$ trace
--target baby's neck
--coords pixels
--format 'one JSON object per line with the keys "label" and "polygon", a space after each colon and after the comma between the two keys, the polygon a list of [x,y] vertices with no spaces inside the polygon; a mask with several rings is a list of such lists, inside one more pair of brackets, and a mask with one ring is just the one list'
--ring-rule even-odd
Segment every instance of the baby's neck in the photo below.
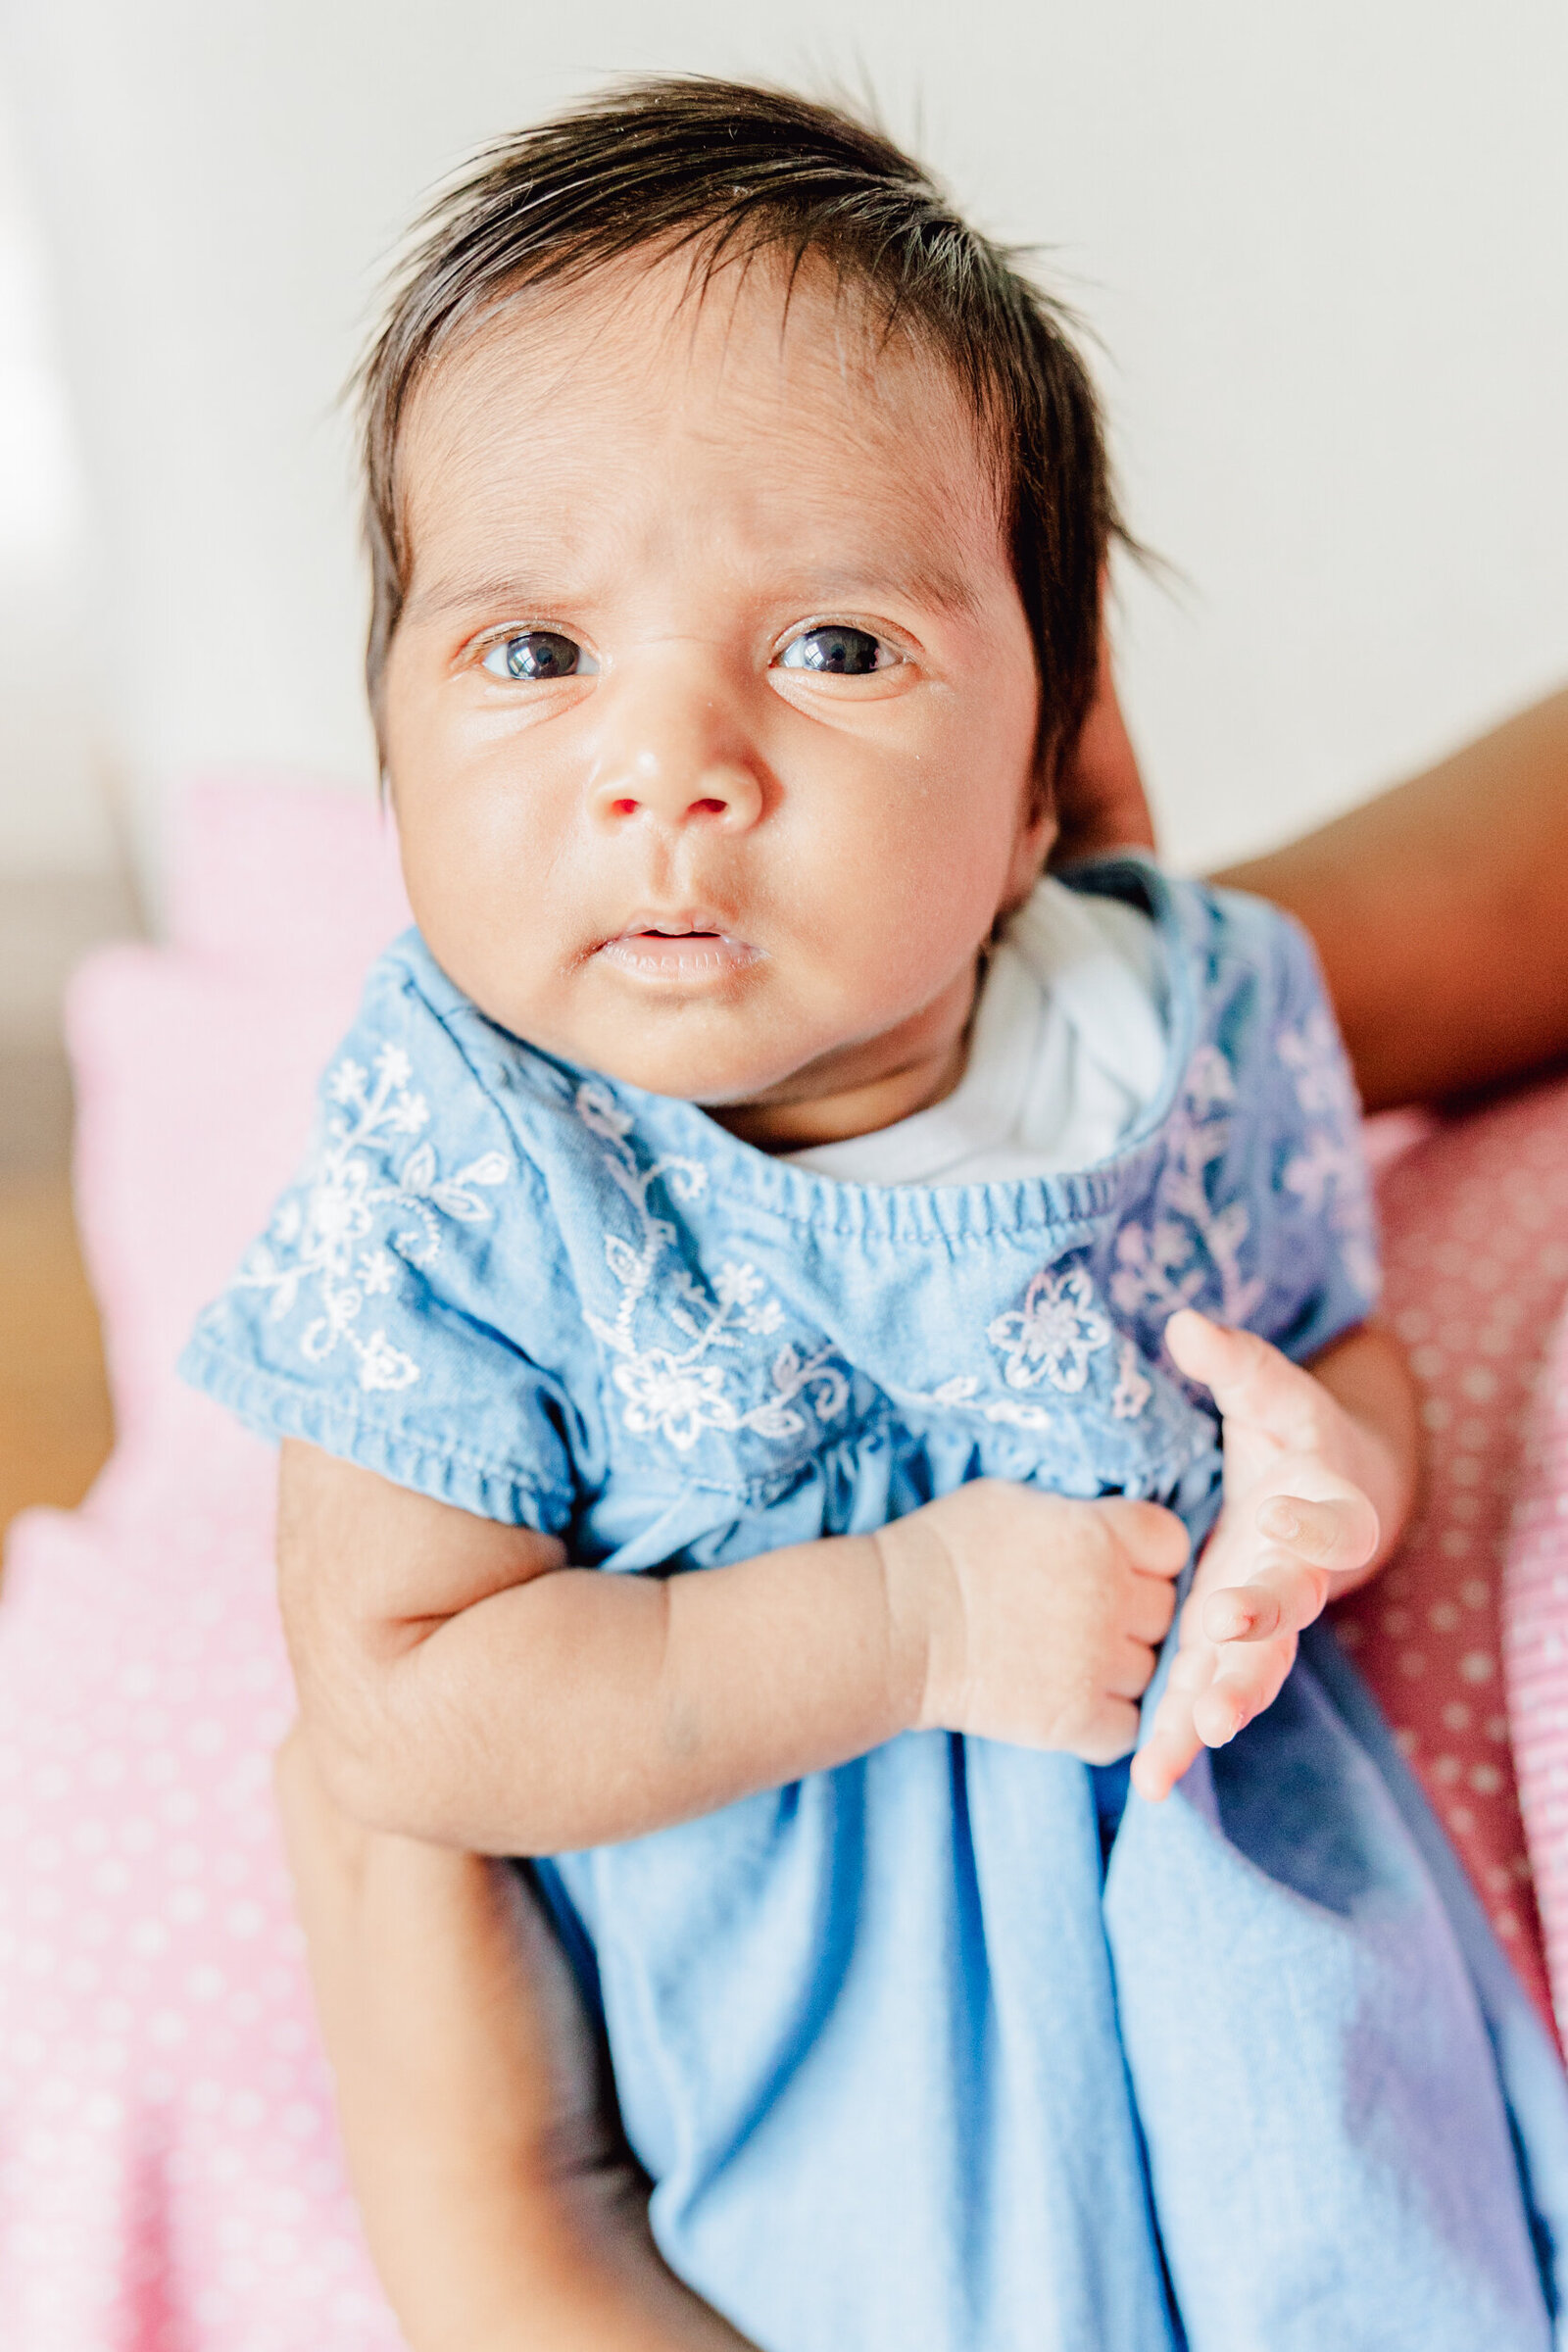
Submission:
{"label": "baby's neck", "polygon": [[874,1054],[857,1055],[858,1066],[840,1064],[838,1076],[816,1064],[750,1102],[710,1106],[710,1115],[741,1140],[770,1154],[808,1150],[885,1129],[944,1100],[958,1085],[967,1062],[973,1010],[980,986],[975,975],[918,1024],[917,1033],[903,1032],[899,1041],[877,1041],[889,1048],[889,1066],[878,1067]]}

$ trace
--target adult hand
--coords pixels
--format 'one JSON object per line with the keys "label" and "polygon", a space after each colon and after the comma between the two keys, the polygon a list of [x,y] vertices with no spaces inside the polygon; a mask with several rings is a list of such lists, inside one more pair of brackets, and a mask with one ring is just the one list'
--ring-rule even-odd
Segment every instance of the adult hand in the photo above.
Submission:
{"label": "adult hand", "polygon": [[1130,847],[1154,850],[1155,836],[1139,767],[1117,700],[1108,639],[1102,634],[1096,696],[1078,742],[1057,777],[1058,834],[1051,856],[1054,866]]}

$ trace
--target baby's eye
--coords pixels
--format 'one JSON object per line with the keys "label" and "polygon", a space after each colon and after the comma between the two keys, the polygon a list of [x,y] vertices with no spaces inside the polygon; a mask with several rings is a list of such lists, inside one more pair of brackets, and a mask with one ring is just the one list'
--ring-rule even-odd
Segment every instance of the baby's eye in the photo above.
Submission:
{"label": "baby's eye", "polygon": [[891,665],[896,658],[891,649],[869,631],[845,624],[823,624],[810,628],[790,641],[778,655],[778,666],[837,675],[864,676]]}
{"label": "baby's eye", "polygon": [[499,677],[529,681],[537,681],[597,672],[598,663],[578,643],[563,633],[530,629],[491,646],[481,664],[486,671]]}

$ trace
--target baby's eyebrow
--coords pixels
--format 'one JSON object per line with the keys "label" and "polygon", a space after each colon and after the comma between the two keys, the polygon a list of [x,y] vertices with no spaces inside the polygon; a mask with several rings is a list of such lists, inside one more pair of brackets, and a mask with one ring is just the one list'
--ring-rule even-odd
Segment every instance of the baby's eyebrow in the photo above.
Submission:
{"label": "baby's eyebrow", "polygon": [[489,578],[440,580],[412,594],[404,610],[404,623],[444,616],[475,608],[496,608],[521,613],[564,603],[559,582],[552,593],[544,594],[540,580],[514,575]]}
{"label": "baby's eyebrow", "polygon": [[951,613],[973,614],[981,602],[974,583],[960,571],[912,558],[889,563],[885,558],[855,564],[808,568],[799,576],[802,588],[809,587],[814,602],[827,605],[837,600],[858,601],[869,596],[873,601],[890,594],[900,601]]}
{"label": "baby's eyebrow", "polygon": [[[820,565],[803,564],[776,593],[777,600],[819,610],[842,604],[875,603],[886,597],[927,610],[972,616],[981,603],[974,584],[961,570],[903,554],[890,562],[885,556]],[[477,579],[448,578],[413,592],[404,610],[405,625],[479,609],[520,614],[569,609],[578,601],[559,579],[548,586],[538,577],[511,574]]]}

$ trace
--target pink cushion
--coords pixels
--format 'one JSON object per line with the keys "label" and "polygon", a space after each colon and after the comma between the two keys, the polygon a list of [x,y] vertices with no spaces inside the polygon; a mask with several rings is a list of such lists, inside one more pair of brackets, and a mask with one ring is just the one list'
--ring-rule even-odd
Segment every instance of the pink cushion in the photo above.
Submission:
{"label": "pink cushion", "polygon": [[198,780],[184,790],[172,831],[167,929],[172,943],[218,961],[257,969],[347,969],[359,972],[410,920],[399,865],[396,830],[390,816],[368,795],[265,777],[231,775]]}
{"label": "pink cushion", "polygon": [[160,1431],[188,1433],[210,1408],[173,1379],[173,1363],[199,1305],[220,1288],[260,1227],[308,1140],[315,1077],[354,1012],[359,977],[350,970],[316,975],[308,986],[290,974],[264,982],[183,951],[122,946],[96,954],[79,971],[69,994],[68,1032],[77,1081],[76,1196],[85,1255],[100,1303],[121,1449],[139,1452]]}
{"label": "pink cushion", "polygon": [[372,802],[343,793],[236,781],[196,785],[183,800],[170,909],[175,945],[162,950],[122,945],[93,956],[75,976],[68,1001],[68,1035],[77,1082],[76,1199],[86,1256],[103,1314],[121,1454],[140,1457],[157,1433],[213,1428],[216,1412],[173,1380],[172,1364],[199,1305],[221,1286],[297,1162],[307,1139],[317,1074],[351,1018],[367,965],[409,921],[393,830]]}

